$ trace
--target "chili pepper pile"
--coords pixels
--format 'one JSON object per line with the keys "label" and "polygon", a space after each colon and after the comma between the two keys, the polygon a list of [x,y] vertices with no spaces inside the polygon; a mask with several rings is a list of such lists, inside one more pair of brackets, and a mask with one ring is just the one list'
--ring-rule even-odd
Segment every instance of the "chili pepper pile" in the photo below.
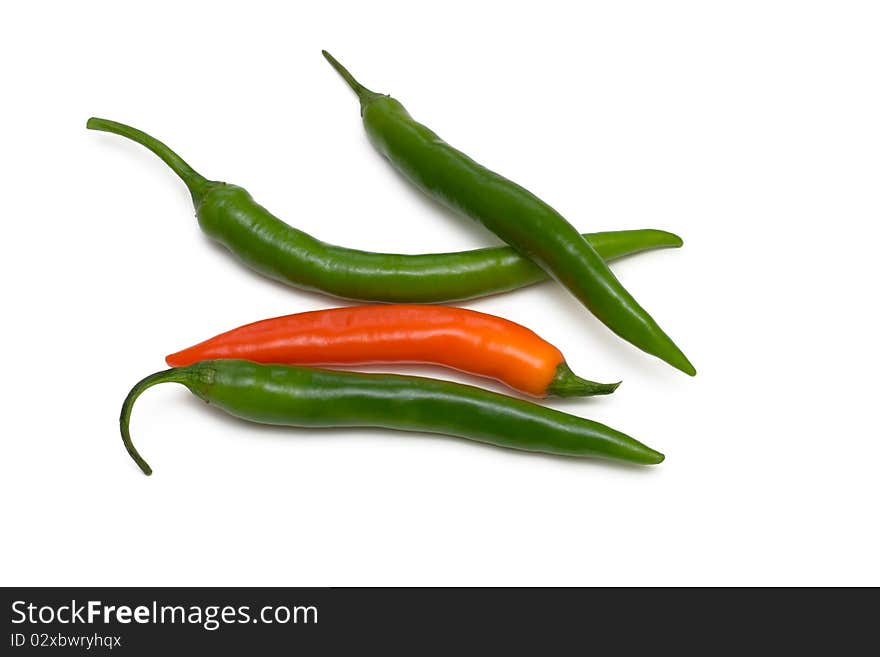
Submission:
{"label": "chili pepper pile", "polygon": [[91,117],[86,127],[120,135],[139,143],[161,158],[188,186],[201,229],[255,271],[291,286],[352,300],[388,303],[308,312],[254,322],[220,334],[165,357],[171,369],[152,374],[135,385],[124,401],[119,424],[125,448],[146,475],[152,472],[131,442],[129,426],[133,404],[144,390],[159,383],[175,382],[230,414],[253,422],[302,427],[376,427],[444,434],[516,449],[564,455],[601,457],[641,464],[659,464],[665,456],[627,435],[599,423],[476,387],[422,377],[359,373],[314,368],[370,364],[424,363],[491,378],[532,397],[605,395],[613,392],[620,383],[599,383],[579,377],[570,369],[560,350],[520,324],[479,312],[436,304],[510,291],[551,278],[565,287],[618,336],[690,375],[697,373],[690,361],[614,276],[606,261],[651,249],[682,246],[679,236],[651,229],[581,234],[550,206],[525,189],[480,165],[413,119],[396,99],[366,89],[325,50],[324,56],[358,96],[364,126],[372,143],[413,185],[451,209],[479,221],[510,245],[464,252],[411,255],[367,252],[328,244],[283,222],[257,203],[243,187],[204,178],[165,144],[132,126]]}

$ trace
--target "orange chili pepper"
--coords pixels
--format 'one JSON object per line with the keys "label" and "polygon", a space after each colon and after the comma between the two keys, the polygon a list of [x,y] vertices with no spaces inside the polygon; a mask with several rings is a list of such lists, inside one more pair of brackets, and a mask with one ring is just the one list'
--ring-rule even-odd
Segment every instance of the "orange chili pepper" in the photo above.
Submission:
{"label": "orange chili pepper", "polygon": [[315,365],[343,365],[385,363],[415,363],[439,365],[498,380],[516,389],[534,396],[568,396],[610,394],[620,383],[604,384],[585,380],[572,373],[559,350],[527,328],[505,319],[471,310],[435,305],[364,305],[301,313],[263,320],[234,329],[166,357],[169,366],[182,367],[207,359],[243,359],[261,363]]}

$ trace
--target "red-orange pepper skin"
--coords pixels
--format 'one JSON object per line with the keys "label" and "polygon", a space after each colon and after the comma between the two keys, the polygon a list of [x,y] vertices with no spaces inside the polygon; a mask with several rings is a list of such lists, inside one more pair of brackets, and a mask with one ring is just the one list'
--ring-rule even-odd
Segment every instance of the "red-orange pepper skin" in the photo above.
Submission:
{"label": "red-orange pepper skin", "polygon": [[203,360],[224,359],[242,359],[265,364],[330,365],[343,366],[384,363],[414,363],[438,365],[497,380],[532,396],[606,394],[614,390],[618,384],[600,384],[577,378],[567,366],[560,350],[524,326],[499,317],[471,310],[445,306],[444,305],[366,305],[300,313],[254,322],[221,334],[165,358],[171,367],[184,367]]}

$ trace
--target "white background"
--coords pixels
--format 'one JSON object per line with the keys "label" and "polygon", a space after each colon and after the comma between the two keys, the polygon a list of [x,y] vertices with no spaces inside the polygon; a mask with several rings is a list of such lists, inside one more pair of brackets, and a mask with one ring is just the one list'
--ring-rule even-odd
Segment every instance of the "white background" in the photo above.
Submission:
{"label": "white background", "polygon": [[[192,585],[878,584],[877,245],[880,238],[880,22],[876,3],[843,2],[373,3],[35,3],[4,5],[0,28],[2,87],[2,415],[2,584]],[[356,99],[320,56],[328,48],[368,86],[401,99],[414,116],[479,161],[535,191],[585,231],[658,226],[683,235],[685,248],[632,257],[613,269],[687,353],[700,372],[693,380],[619,341],[564,292],[551,284],[466,304],[526,324],[560,347],[575,370],[595,380],[625,380],[614,397],[551,404],[618,427],[666,453],[665,464],[644,469],[524,454],[447,438],[370,430],[309,431],[259,427],[224,417],[173,384],[149,390],[134,409],[133,438],[157,472],[144,478],[122,449],[117,424],[119,405],[132,383],[163,366],[165,353],[258,318],[339,305],[333,299],[286,288],[251,273],[200,234],[185,187],[153,154],[121,138],[84,129],[91,114],[130,123],[164,139],[205,176],[241,184],[282,219],[329,242],[365,249],[414,253],[471,248],[498,241],[471,221],[445,212],[408,187],[370,147],[360,124]],[[408,368],[413,372],[469,381],[439,369]]]}

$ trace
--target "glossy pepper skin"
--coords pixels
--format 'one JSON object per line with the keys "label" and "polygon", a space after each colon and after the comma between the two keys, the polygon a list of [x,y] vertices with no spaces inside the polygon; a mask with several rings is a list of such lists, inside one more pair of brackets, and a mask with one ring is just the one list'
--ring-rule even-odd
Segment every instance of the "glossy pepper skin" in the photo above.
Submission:
{"label": "glossy pepper skin", "polygon": [[418,363],[438,365],[495,379],[532,396],[581,396],[611,394],[619,383],[606,384],[585,380],[575,375],[568,366],[560,350],[524,326],[499,317],[467,309],[435,305],[369,305],[320,310],[267,319],[236,328],[166,357],[167,364],[173,367],[187,366],[199,361],[214,359],[242,359],[263,363],[311,365],[343,365],[385,363]]}
{"label": "glossy pepper skin", "polygon": [[419,189],[451,209],[479,221],[520,253],[534,262],[565,287],[601,321],[623,339],[690,375],[697,372],[683,353],[616,278],[597,252],[569,222],[546,203],[519,185],[484,167],[446,143],[432,131],[412,118],[401,103],[387,95],[372,92],[355,80],[352,75],[327,52],[323,51],[324,56],[346,81],[359,98],[363,123],[373,145],[399,171]]}
{"label": "glossy pepper skin", "polygon": [[[541,269],[508,247],[495,247],[463,252],[411,255],[367,252],[325,243],[281,221],[260,205],[242,187],[207,180],[163,143],[135,128],[106,119],[90,118],[87,125],[91,129],[109,132],[126,137],[144,146],[160,157],[186,184],[192,196],[199,223],[204,232],[255,271],[288,285],[352,300],[398,303],[439,303],[474,298],[513,290],[545,280],[547,276]],[[643,229],[589,234],[588,239],[604,258],[611,259],[652,249],[682,246],[678,236],[662,230]]]}
{"label": "glossy pepper skin", "polygon": [[143,391],[158,383],[173,382],[182,384],[198,397],[234,416],[257,423],[303,427],[372,427],[450,435],[509,448],[560,455],[614,459],[640,464],[659,464],[665,456],[634,439],[605,425],[521,400],[470,386],[427,378],[385,374],[366,374],[277,365],[265,365],[242,360],[201,361],[186,368],[171,369],[148,376],[135,385],[124,401],[120,417],[120,429],[125,448],[147,476],[153,471],[134,448],[129,431],[130,416],[135,401]]}

